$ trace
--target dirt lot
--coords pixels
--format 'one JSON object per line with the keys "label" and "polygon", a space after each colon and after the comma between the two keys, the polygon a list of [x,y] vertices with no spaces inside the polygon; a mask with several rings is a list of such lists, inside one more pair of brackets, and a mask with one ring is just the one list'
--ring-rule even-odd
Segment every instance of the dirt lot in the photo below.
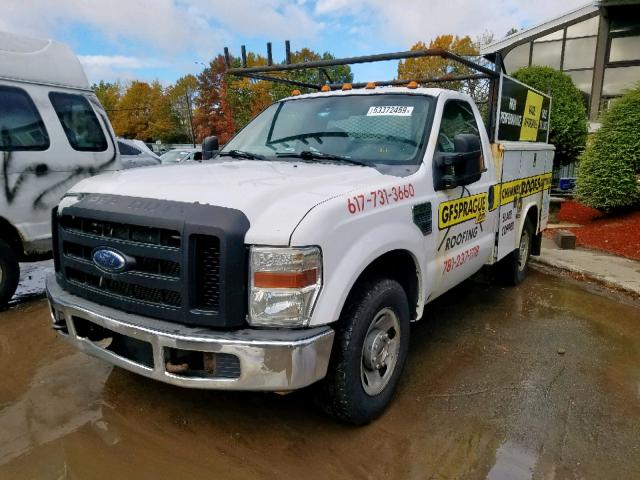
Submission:
{"label": "dirt lot", "polygon": [[517,289],[492,288],[480,278],[464,284],[437,301],[429,310],[429,319],[414,327],[408,368],[395,401],[381,419],[363,429],[342,425],[320,414],[305,391],[286,396],[192,391],[157,383],[126,372],[72,350],[51,331],[45,300],[29,300],[0,315],[0,479],[239,478],[410,478],[485,478],[496,479],[563,478],[637,478],[640,467],[640,306],[604,292],[590,291],[570,281],[535,272]]}

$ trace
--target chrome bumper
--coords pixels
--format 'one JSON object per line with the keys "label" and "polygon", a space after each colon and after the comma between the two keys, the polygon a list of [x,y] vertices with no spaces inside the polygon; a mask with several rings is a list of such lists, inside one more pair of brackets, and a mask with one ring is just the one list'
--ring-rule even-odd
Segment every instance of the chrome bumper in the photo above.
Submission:
{"label": "chrome bumper", "polygon": [[[326,375],[334,335],[334,331],[328,326],[299,330],[282,329],[274,330],[245,329],[234,331],[219,331],[167,322],[124,312],[98,304],[71,294],[60,288],[53,273],[47,278],[46,289],[55,328],[63,338],[80,350],[128,370],[163,382],[184,387],[207,389],[272,391],[294,390],[312,384]],[[213,357],[226,353],[225,358],[237,357],[239,366],[236,378],[217,377],[213,374],[199,376],[171,373],[167,369],[168,354],[173,348],[181,351],[204,352]],[[111,351],[84,336],[77,335],[79,322],[85,325],[96,325],[141,345],[146,342],[152,353],[146,365]]]}

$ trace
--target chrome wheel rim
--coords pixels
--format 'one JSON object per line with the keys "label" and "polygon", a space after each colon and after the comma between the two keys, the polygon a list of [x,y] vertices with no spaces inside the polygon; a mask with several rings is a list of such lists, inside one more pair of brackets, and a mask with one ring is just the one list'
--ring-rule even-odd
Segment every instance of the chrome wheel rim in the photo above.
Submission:
{"label": "chrome wheel rim", "polygon": [[362,351],[361,368],[361,381],[364,391],[370,396],[374,396],[382,392],[393,375],[397,363],[400,347],[400,323],[397,315],[391,308],[384,308],[375,315],[366,333]]}
{"label": "chrome wheel rim", "polygon": [[518,267],[519,271],[523,271],[525,269],[528,257],[529,251],[529,236],[526,231],[523,231],[520,241],[519,248]]}

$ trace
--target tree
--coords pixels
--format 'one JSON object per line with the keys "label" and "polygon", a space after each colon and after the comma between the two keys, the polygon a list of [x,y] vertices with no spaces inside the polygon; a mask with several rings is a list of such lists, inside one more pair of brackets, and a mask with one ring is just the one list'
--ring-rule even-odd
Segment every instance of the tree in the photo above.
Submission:
{"label": "tree", "polygon": [[[411,80],[419,81],[425,79],[478,74],[478,72],[457,62],[439,57],[420,57],[401,60],[398,65],[398,79],[410,81]],[[476,63],[485,64],[490,67],[487,61],[479,57],[480,46],[493,42],[493,34],[487,30],[474,42],[469,36],[461,37],[450,35],[440,35],[430,42],[428,49],[443,49],[457,54],[461,56],[473,56]],[[434,83],[421,82],[425,85],[460,91],[469,94],[478,106],[485,117],[488,110],[489,81],[483,79],[469,79]],[[418,42],[411,47],[411,51],[427,49],[425,42]]]}
{"label": "tree", "polygon": [[513,27],[506,32],[505,37],[506,38],[515,34],[519,31],[517,28]]}
{"label": "tree", "polygon": [[549,140],[556,148],[554,164],[567,164],[575,161],[584,149],[587,135],[587,123],[586,110],[581,92],[573,83],[568,75],[549,67],[533,66],[523,68],[513,73],[514,77],[520,81],[552,96]]}
{"label": "tree", "polygon": [[593,136],[580,160],[576,192],[580,201],[594,208],[609,211],[631,207],[640,202],[640,190],[635,176],[640,170],[640,131],[637,127],[640,123],[640,84],[613,103],[602,119],[602,127]]}
{"label": "tree", "polygon": [[194,127],[197,141],[200,142],[205,136],[217,135],[221,143],[226,143],[235,132],[235,123],[227,96],[228,85],[225,76],[226,67],[224,57],[218,54],[197,77],[197,84],[196,111],[194,117]]}
{"label": "tree", "polygon": [[177,143],[192,142],[196,142],[193,117],[197,94],[198,81],[195,76],[189,74],[178,79],[175,84],[167,88],[166,93],[171,104],[171,114],[174,125],[174,130],[172,135]]}
{"label": "tree", "polygon": [[[427,78],[437,78],[441,77],[463,75],[475,73],[470,68],[456,62],[439,57],[419,57],[399,61],[398,66],[398,79],[408,81],[413,80],[417,81]],[[477,47],[469,36],[461,37],[450,35],[440,35],[430,42],[428,49],[443,49],[460,55],[471,56],[480,55]],[[463,87],[463,82],[459,81],[453,81],[440,84],[443,88],[459,90]],[[426,43],[419,41],[411,47],[411,51],[426,49]]]}
{"label": "tree", "polygon": [[138,139],[146,141],[152,141],[157,139],[166,140],[170,135],[172,129],[171,108],[168,98],[164,95],[164,91],[161,84],[157,81],[150,83],[138,81],[133,81],[127,88],[119,102],[115,111],[112,124],[117,135],[127,138]]}
{"label": "tree", "polygon": [[101,81],[97,84],[93,83],[92,88],[107,114],[112,122],[113,121],[113,117],[120,101],[122,94],[122,85],[119,83],[114,83]]}

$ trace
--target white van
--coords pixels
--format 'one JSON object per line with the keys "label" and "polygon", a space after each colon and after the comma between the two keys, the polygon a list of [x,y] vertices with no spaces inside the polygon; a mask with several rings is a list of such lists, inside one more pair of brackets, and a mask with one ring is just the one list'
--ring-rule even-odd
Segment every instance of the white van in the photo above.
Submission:
{"label": "white van", "polygon": [[64,192],[80,180],[102,171],[120,169],[120,161],[114,135],[107,116],[90,86],[79,60],[68,46],[49,40],[36,39],[0,32],[0,305],[6,303],[15,291],[19,276],[18,262],[46,254],[51,251],[51,209],[58,203]]}

